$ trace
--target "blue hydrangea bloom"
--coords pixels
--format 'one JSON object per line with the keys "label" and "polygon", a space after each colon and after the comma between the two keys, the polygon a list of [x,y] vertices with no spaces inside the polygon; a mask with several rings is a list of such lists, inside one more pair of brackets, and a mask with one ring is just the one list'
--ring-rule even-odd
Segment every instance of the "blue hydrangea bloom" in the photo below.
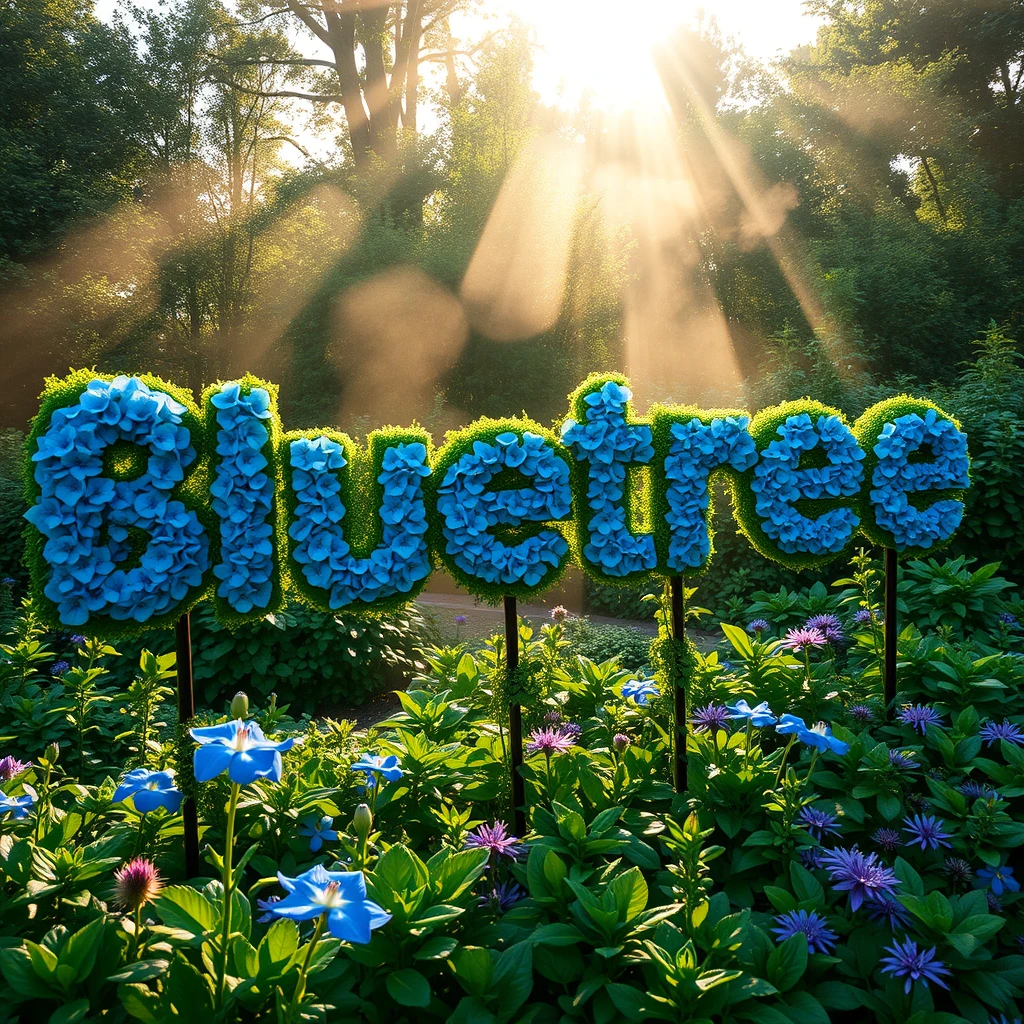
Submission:
{"label": "blue hydrangea bloom", "polygon": [[163,807],[173,814],[179,810],[183,799],[182,793],[174,786],[174,771],[152,771],[141,767],[127,773],[114,793],[113,800],[116,804],[132,797],[134,809],[140,813],[148,813],[159,807]]}
{"label": "blue hydrangea bloom", "polygon": [[380,774],[388,782],[396,782],[405,774],[399,765],[399,758],[395,755],[384,756],[366,753],[349,767],[352,772],[361,771],[366,773],[368,777],[368,786],[372,789],[375,774]]}
{"label": "blue hydrangea bloom", "polygon": [[370,942],[372,930],[385,925],[392,916],[368,898],[363,872],[328,872],[320,864],[294,878],[289,878],[279,873],[278,880],[288,894],[280,900],[265,905],[266,912],[273,917],[305,922],[326,914],[328,929],[334,938],[355,944],[364,944]]}
{"label": "blue hydrangea bloom", "polygon": [[766,702],[762,702],[752,709],[745,699],[740,699],[736,704],[728,706],[730,719],[747,719],[753,727],[764,727],[776,723],[776,718]]}
{"label": "blue hydrangea bloom", "polygon": [[214,567],[214,575],[221,581],[216,592],[235,611],[242,614],[267,607],[272,596],[274,571],[274,529],[272,518],[275,485],[273,477],[266,472],[270,463],[262,453],[270,438],[270,431],[263,421],[271,419],[270,394],[264,388],[253,388],[246,396],[238,382],[228,382],[210,400],[216,411],[216,452],[219,457],[211,489],[212,507],[220,521],[220,560]]}
{"label": "blue hydrangea bloom", "polygon": [[[209,563],[208,539],[195,513],[170,496],[196,458],[188,428],[182,422],[186,408],[162,392],[152,390],[137,377],[118,376],[114,381],[92,380],[75,404],[53,411],[47,430],[38,437],[32,458],[41,495],[24,516],[47,539],[42,552],[51,572],[43,593],[56,605],[62,623],[82,626],[98,615],[144,622],[174,610],[193,588],[200,586]],[[105,451],[118,440],[148,449],[147,469],[134,480],[116,480],[103,475]],[[148,534],[148,544],[131,569],[118,568],[134,554],[133,531]]]}
{"label": "blue hydrangea bloom", "polygon": [[36,801],[37,796],[34,790],[28,786],[24,786],[24,795],[17,797],[10,796],[0,793],[0,817],[10,814],[16,821],[28,817],[29,813]]}
{"label": "blue hydrangea bloom", "polygon": [[588,484],[587,499],[590,515],[585,523],[588,541],[583,550],[584,557],[608,576],[619,577],[655,568],[657,563],[653,536],[649,534],[635,535],[630,532],[628,510],[624,502],[629,465],[648,463],[654,457],[651,426],[626,423],[626,407],[632,396],[631,390],[612,381],[606,381],[600,388],[587,394],[584,400],[587,407],[585,424],[569,418],[564,422],[561,433],[563,443],[572,450],[577,460],[588,463]]}
{"label": "blue hydrangea bloom", "polygon": [[646,705],[651,696],[657,697],[660,693],[659,687],[650,680],[639,679],[627,681],[622,685],[621,692],[624,699],[632,699],[637,705]]}
{"label": "blue hydrangea bloom", "polygon": [[336,474],[348,464],[341,444],[326,437],[294,439],[290,444],[291,484],[298,501],[288,535],[297,542],[292,553],[309,585],[329,592],[329,607],[338,609],[360,601],[368,604],[381,598],[408,593],[432,571],[426,539],[427,521],[423,482],[431,473],[426,446],[418,442],[396,444],[385,451],[377,480],[383,490],[378,514],[383,524],[380,543],[366,558],[353,555],[342,524],[347,511],[340,498],[341,484]]}
{"label": "blue hydrangea bloom", "polygon": [[280,781],[282,770],[281,752],[289,751],[296,741],[293,737],[277,742],[266,740],[258,723],[235,720],[220,725],[190,729],[190,735],[199,745],[194,753],[194,774],[198,782],[210,781],[226,770],[232,782],[242,785],[250,784],[257,779],[266,779],[273,782]]}
{"label": "blue hydrangea bloom", "polygon": [[[840,552],[859,526],[860,519],[852,509],[844,507],[833,509],[813,519],[801,514],[795,507],[800,500],[851,497],[858,494],[862,483],[864,453],[850,430],[836,415],[821,415],[813,419],[807,412],[789,416],[776,430],[778,435],[760,455],[751,484],[756,509],[764,533],[786,554],[805,553],[815,555]],[[821,446],[828,460],[824,467],[800,468],[801,456]]]}
{"label": "blue hydrangea bloom", "polygon": [[[964,488],[969,485],[967,439],[951,420],[943,418],[932,408],[922,416],[916,413],[904,415],[885,425],[873,450],[879,461],[872,475],[870,496],[878,526],[891,532],[895,549],[911,547],[926,548],[949,538],[960,525],[964,510],[963,502],[946,499],[936,501],[923,510],[916,507],[907,496],[925,491]],[[932,459],[913,463],[909,456],[923,448],[931,450]]]}
{"label": "blue hydrangea bloom", "polygon": [[298,829],[299,834],[310,839],[310,850],[315,853],[321,849],[325,841],[337,841],[338,833],[333,828],[333,818],[329,816],[324,816],[318,819],[314,814],[304,819]]}
{"label": "blue hydrangea bloom", "polygon": [[714,418],[708,425],[695,417],[689,421],[672,423],[670,431],[672,439],[664,465],[667,484],[666,496],[669,509],[665,518],[671,530],[667,565],[675,571],[703,566],[710,554],[710,539],[707,520],[709,497],[708,479],[712,470],[726,465],[739,472],[749,469],[758,461],[756,447],[748,430],[749,416],[730,417]]}
{"label": "blue hydrangea bloom", "polygon": [[[509,431],[497,435],[492,444],[479,440],[448,469],[438,490],[437,510],[443,518],[446,552],[460,569],[489,583],[537,585],[554,569],[561,564],[568,551],[568,543],[558,531],[547,528],[514,544],[505,544],[490,532],[497,525],[516,527],[526,523],[559,521],[568,517],[572,508],[568,465],[542,436],[525,430],[520,434]],[[504,469],[514,469],[531,480],[531,486],[488,491],[489,482]]]}

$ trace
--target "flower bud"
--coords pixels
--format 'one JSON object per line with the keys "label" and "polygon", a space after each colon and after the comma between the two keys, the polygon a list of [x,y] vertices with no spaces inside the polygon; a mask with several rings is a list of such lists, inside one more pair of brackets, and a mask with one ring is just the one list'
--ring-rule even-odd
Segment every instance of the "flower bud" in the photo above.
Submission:
{"label": "flower bud", "polygon": [[244,692],[240,691],[236,693],[231,702],[230,709],[230,715],[233,720],[244,720],[248,714],[249,704],[247,695]]}
{"label": "flower bud", "polygon": [[613,738],[612,744],[615,751],[621,754],[630,744],[630,738],[626,734],[618,733]]}
{"label": "flower bud", "polygon": [[60,748],[58,742],[53,742],[46,747],[42,758],[51,764],[55,764],[59,758]]}
{"label": "flower bud", "polygon": [[369,834],[373,825],[373,816],[372,812],[367,804],[362,803],[357,806],[354,814],[353,823],[354,830],[361,839],[365,839]]}

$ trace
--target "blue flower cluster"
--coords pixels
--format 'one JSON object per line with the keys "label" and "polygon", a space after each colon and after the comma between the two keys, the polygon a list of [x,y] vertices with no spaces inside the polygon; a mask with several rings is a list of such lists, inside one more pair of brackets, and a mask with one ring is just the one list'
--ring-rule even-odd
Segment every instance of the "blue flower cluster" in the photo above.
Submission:
{"label": "blue flower cluster", "polygon": [[299,499],[288,535],[297,542],[292,554],[309,585],[329,591],[329,606],[336,610],[358,601],[369,602],[409,591],[432,571],[426,539],[427,519],[422,480],[431,473],[426,446],[418,442],[396,444],[385,451],[378,480],[384,490],[379,514],[383,524],[381,543],[367,558],[353,555],[341,524],[347,512],[340,498],[341,483],[336,473],[348,464],[341,444],[324,436],[294,439],[290,444],[291,486]]}
{"label": "blue flower cluster", "polygon": [[672,441],[665,461],[666,493],[669,510],[665,518],[671,529],[668,558],[669,567],[675,571],[700,567],[709,558],[710,540],[706,515],[709,504],[708,476],[713,469],[726,465],[740,472],[750,468],[758,461],[756,447],[748,430],[749,416],[723,418],[716,418],[708,425],[695,417],[688,422],[674,422],[670,430]]}
{"label": "blue flower cluster", "polygon": [[[25,516],[47,539],[42,555],[52,570],[43,592],[57,607],[62,623],[81,626],[97,615],[142,623],[176,608],[192,588],[200,586],[209,561],[208,538],[195,513],[170,496],[196,458],[188,428],[181,422],[186,407],[135,377],[120,376],[112,381],[92,380],[74,404],[54,411],[32,457],[41,497]],[[104,475],[104,453],[118,440],[149,449],[146,471],[133,480],[116,480]],[[144,551],[136,558],[139,533],[150,535]],[[133,558],[132,568],[122,569],[117,566]]]}
{"label": "blue flower cluster", "polygon": [[589,467],[587,502],[592,513],[586,525],[588,540],[583,549],[583,556],[608,576],[625,577],[632,573],[654,569],[657,561],[653,535],[647,534],[635,536],[630,532],[628,510],[623,501],[629,464],[648,463],[654,456],[651,427],[644,424],[626,424],[626,407],[632,396],[631,390],[612,381],[606,381],[600,388],[585,395],[586,424],[569,419],[564,422],[561,433],[563,443],[573,451],[578,461],[587,461]]}
{"label": "blue flower cluster", "polygon": [[[836,415],[820,415],[814,421],[808,413],[790,415],[777,430],[778,435],[761,454],[750,487],[756,498],[756,510],[762,521],[762,530],[786,554],[805,553],[815,555],[840,552],[858,527],[860,518],[849,508],[833,509],[814,519],[801,515],[794,506],[799,500],[849,497],[858,494],[862,482],[864,453],[851,431]],[[827,466],[800,469],[801,456],[820,445],[827,454]]]}
{"label": "blue flower cluster", "polygon": [[[921,511],[908,500],[908,494],[931,490],[969,487],[967,443],[966,437],[951,420],[940,417],[935,409],[929,409],[923,416],[913,413],[897,417],[894,422],[886,423],[873,450],[878,459],[872,478],[871,498],[878,526],[892,533],[895,548],[902,549],[908,547],[927,548],[950,537],[960,525],[964,510],[963,502],[940,499]],[[923,447],[930,448],[934,458],[924,462],[909,462],[909,456]]]}
{"label": "blue flower cluster", "polygon": [[[572,509],[568,466],[541,435],[527,431],[498,433],[492,444],[479,440],[449,467],[438,490],[437,510],[443,518],[446,552],[460,569],[489,583],[537,585],[553,568],[560,565],[569,548],[566,540],[557,530],[543,530],[515,544],[506,544],[489,532],[497,525],[516,527],[524,523],[556,521],[566,518]],[[533,482],[527,487],[488,491],[489,482],[504,469],[514,469]]]}
{"label": "blue flower cluster", "polygon": [[213,510],[220,519],[221,548],[219,564],[214,566],[214,574],[221,582],[217,590],[218,596],[224,598],[233,610],[241,614],[268,607],[272,594],[274,574],[272,513],[275,480],[265,472],[269,462],[262,452],[271,435],[263,421],[271,419],[270,396],[264,388],[253,388],[246,396],[237,381],[224,384],[210,400],[216,411],[218,464],[211,490]]}

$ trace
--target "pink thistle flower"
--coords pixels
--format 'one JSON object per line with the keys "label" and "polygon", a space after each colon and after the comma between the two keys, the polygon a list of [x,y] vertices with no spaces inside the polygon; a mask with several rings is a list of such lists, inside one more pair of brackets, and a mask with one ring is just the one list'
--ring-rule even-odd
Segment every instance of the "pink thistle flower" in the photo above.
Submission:
{"label": "pink thistle flower", "polygon": [[142,857],[137,857],[115,872],[115,897],[118,903],[131,910],[135,910],[154,899],[163,888],[163,880],[152,862]]}
{"label": "pink thistle flower", "polygon": [[518,837],[509,834],[506,824],[501,821],[496,821],[491,825],[483,824],[467,834],[465,841],[466,849],[485,849],[489,851],[491,862],[505,856],[515,860],[523,851],[524,847],[522,841]]}
{"label": "pink thistle flower", "polygon": [[556,728],[534,729],[530,734],[526,750],[528,754],[541,753],[550,758],[554,753],[568,751],[575,743],[575,738]]}
{"label": "pink thistle flower", "polygon": [[11,756],[5,756],[0,761],[0,782],[4,782],[9,781],[30,767],[30,763],[23,762]]}
{"label": "pink thistle flower", "polygon": [[806,628],[790,629],[782,642],[782,646],[796,653],[806,649],[813,648],[817,649],[825,647],[827,643],[825,635],[819,628]]}

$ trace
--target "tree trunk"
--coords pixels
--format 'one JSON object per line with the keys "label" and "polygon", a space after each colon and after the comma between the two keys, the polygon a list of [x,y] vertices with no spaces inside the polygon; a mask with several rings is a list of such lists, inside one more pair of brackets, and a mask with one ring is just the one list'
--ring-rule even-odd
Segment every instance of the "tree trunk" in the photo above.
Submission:
{"label": "tree trunk", "polygon": [[330,13],[325,15],[329,44],[334,55],[336,68],[356,168],[361,170],[368,166],[371,149],[370,119],[363,101],[355,55],[355,13]]}
{"label": "tree trunk", "polygon": [[417,130],[417,111],[419,74],[418,70],[422,31],[422,10],[420,0],[409,0],[403,35],[403,41],[406,48],[405,79],[405,103],[403,121],[403,126],[414,135]]}

